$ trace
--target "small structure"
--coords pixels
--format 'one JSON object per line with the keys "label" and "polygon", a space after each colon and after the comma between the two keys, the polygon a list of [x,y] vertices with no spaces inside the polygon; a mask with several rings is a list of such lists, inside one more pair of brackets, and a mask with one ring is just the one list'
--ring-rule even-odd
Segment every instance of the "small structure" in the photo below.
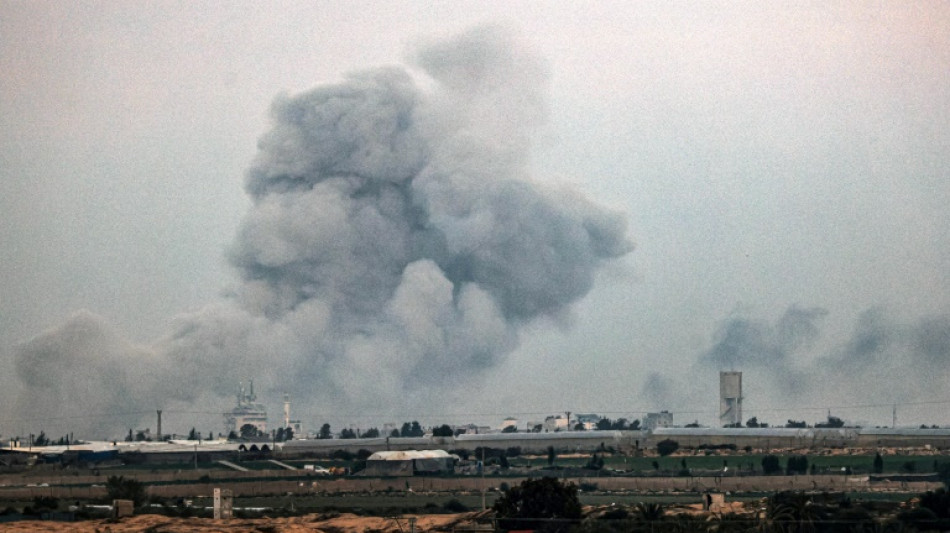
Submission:
{"label": "small structure", "polygon": [[118,499],[113,501],[113,518],[121,518],[134,515],[134,504],[133,500],[126,500]]}
{"label": "small structure", "polygon": [[214,519],[219,520],[232,518],[233,502],[233,494],[231,489],[225,489],[215,488],[213,492],[213,507]]}
{"label": "small structure", "polygon": [[405,477],[417,475],[434,474],[453,471],[458,457],[443,450],[408,450],[406,451],[383,451],[374,453],[366,461],[366,467],[359,475],[374,477],[381,477],[392,476]]}

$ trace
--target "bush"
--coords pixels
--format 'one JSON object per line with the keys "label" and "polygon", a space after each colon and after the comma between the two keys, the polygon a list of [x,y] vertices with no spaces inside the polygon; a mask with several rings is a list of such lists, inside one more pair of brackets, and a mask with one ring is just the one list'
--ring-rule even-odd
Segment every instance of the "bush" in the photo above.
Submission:
{"label": "bush", "polygon": [[443,506],[445,510],[455,513],[460,513],[469,511],[469,508],[456,498],[452,498],[446,502]]}
{"label": "bush", "polygon": [[762,462],[763,473],[766,475],[770,475],[779,472],[782,470],[779,459],[777,456],[770,454],[763,457]]}
{"label": "bush", "polygon": [[141,505],[145,499],[145,489],[144,484],[134,479],[128,479],[123,476],[108,476],[106,484],[106,488],[109,499],[114,500],[119,499],[132,500],[136,507]]}
{"label": "bush", "polygon": [[942,488],[935,491],[930,491],[920,496],[920,507],[928,509],[934,513],[937,518],[950,518],[950,492]]}
{"label": "bush", "polygon": [[58,509],[59,502],[55,497],[38,496],[33,499],[32,506],[33,513],[38,514],[54,511]]}
{"label": "bush", "polygon": [[879,474],[883,472],[883,459],[880,453],[876,453],[873,463],[873,473]]}
{"label": "bush", "polygon": [[333,451],[331,457],[334,459],[346,461],[351,461],[355,458],[354,454],[346,450],[340,449]]}
{"label": "bush", "polygon": [[457,455],[460,459],[464,460],[468,460],[471,454],[470,450],[464,449],[454,449],[449,451],[450,454]]}
{"label": "bush", "polygon": [[579,485],[579,489],[584,492],[592,492],[597,491],[599,487],[597,483],[587,482],[581,482]]}
{"label": "bush", "polygon": [[679,443],[670,439],[666,439],[657,443],[657,451],[660,456],[667,456],[679,449]]}
{"label": "bush", "polygon": [[362,448],[357,451],[356,456],[357,460],[363,461],[367,460],[373,453],[373,452],[367,449],[362,449]]}
{"label": "bush", "polygon": [[806,456],[802,455],[798,455],[789,457],[786,466],[786,475],[801,474],[806,474],[808,471],[808,460]]}

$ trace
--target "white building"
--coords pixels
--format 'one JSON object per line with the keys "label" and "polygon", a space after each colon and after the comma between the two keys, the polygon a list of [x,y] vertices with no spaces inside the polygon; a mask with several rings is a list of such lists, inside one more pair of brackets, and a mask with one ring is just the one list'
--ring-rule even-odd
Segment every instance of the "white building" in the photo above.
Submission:
{"label": "white building", "polygon": [[660,428],[668,428],[673,427],[673,414],[670,412],[665,410],[658,413],[647,413],[643,423],[643,429],[650,431]]}
{"label": "white building", "polygon": [[568,422],[567,418],[561,415],[554,416],[547,416],[543,425],[543,429],[548,432],[561,431],[566,431],[568,428]]}
{"label": "white building", "polygon": [[597,429],[597,424],[603,418],[599,415],[595,414],[575,414],[575,419],[572,423],[572,425],[581,424],[584,429],[588,431]]}
{"label": "white building", "polygon": [[225,414],[227,431],[240,435],[242,427],[249,424],[255,427],[260,433],[267,433],[267,416],[266,407],[262,404],[257,402],[256,394],[254,394],[253,379],[249,383],[249,390],[245,391],[244,384],[241,382],[239,393],[237,397],[237,406],[229,413]]}

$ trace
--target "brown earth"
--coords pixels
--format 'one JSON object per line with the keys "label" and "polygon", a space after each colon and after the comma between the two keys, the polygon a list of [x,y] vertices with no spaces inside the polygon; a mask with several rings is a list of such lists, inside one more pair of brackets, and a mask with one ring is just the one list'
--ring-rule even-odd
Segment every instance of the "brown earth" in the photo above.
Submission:
{"label": "brown earth", "polygon": [[[391,518],[363,517],[345,513],[333,515],[310,514],[298,517],[218,520],[203,518],[174,518],[148,514],[114,520],[110,519],[91,520],[74,522],[24,521],[0,524],[0,533],[34,533],[38,532],[73,533],[131,533],[135,532],[164,533],[359,533],[367,532],[390,533],[409,531],[409,516]],[[458,514],[416,515],[415,532],[437,532],[452,531],[455,527],[472,524],[483,513],[462,513]]]}

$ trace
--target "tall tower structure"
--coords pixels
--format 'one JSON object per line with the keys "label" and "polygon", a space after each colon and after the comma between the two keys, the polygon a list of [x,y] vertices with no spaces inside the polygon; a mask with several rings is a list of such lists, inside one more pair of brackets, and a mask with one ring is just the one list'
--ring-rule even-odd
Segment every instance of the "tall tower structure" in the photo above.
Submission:
{"label": "tall tower structure", "polygon": [[720,374],[720,412],[719,418],[720,426],[724,426],[741,424],[742,420],[742,373],[737,371],[722,371]]}
{"label": "tall tower structure", "polygon": [[289,395],[285,393],[284,396],[284,418],[283,427],[285,428],[290,427],[290,402]]}

